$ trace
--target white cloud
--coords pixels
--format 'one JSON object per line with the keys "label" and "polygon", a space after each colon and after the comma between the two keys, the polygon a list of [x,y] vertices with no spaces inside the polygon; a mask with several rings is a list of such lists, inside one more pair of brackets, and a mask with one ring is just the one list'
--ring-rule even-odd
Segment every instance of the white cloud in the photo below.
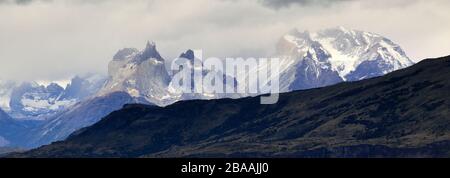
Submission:
{"label": "white cloud", "polygon": [[188,48],[197,49],[204,49],[206,56],[263,56],[270,55],[279,37],[284,33],[295,27],[301,30],[309,29],[311,30],[342,25],[347,27],[375,32],[386,36],[402,46],[412,59],[419,59],[447,55],[450,49],[450,22],[449,1],[443,0],[428,1],[420,0],[375,1],[361,0],[346,1],[324,5],[312,5],[308,3],[299,3],[281,8],[269,8],[258,0],[235,1],[231,0],[161,0],[157,1],[131,0],[124,1],[120,0],[80,0],[36,1],[18,4],[13,1],[0,0],[0,78],[44,80],[61,80],[76,74],[88,72],[106,72],[107,64],[117,50],[124,47],[133,47],[142,48],[147,40],[155,40],[163,58],[173,58]]}

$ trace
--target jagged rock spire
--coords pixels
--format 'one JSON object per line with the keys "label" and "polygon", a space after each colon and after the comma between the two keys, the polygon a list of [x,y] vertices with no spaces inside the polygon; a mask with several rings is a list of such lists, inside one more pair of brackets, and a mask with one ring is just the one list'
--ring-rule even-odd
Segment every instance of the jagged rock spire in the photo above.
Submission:
{"label": "jagged rock spire", "polygon": [[148,41],[146,47],[140,56],[142,60],[145,60],[150,58],[154,58],[159,60],[163,60],[156,48],[156,44],[154,42]]}
{"label": "jagged rock spire", "polygon": [[180,58],[186,58],[184,59],[194,60],[195,58],[194,51],[190,49],[188,49],[188,50],[180,55]]}

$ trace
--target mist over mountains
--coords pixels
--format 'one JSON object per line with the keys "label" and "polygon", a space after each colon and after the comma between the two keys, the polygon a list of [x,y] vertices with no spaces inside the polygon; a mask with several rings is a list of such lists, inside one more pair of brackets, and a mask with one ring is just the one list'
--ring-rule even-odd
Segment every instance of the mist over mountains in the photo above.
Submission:
{"label": "mist over mountains", "polygon": [[34,81],[28,82],[4,81],[0,81],[0,91],[1,108],[6,111],[13,117],[19,119],[27,119],[36,120],[44,116],[50,115],[65,109],[86,98],[91,97],[98,92],[98,91],[103,85],[106,79],[104,76],[96,74],[90,74],[82,76],[75,76],[67,86],[61,86],[56,83],[51,83],[47,85],[40,84]]}

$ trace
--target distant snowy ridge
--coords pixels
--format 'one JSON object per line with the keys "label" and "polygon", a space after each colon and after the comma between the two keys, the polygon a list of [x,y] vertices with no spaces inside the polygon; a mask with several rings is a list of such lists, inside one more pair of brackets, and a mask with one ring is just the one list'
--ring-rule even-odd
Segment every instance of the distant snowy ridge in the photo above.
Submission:
{"label": "distant snowy ridge", "polygon": [[355,81],[383,75],[396,70],[410,66],[414,63],[407,56],[400,46],[394,43],[390,40],[377,34],[355,30],[346,29],[342,27],[338,27],[315,32],[300,32],[295,29],[283,36],[278,45],[277,50],[277,54],[281,59],[281,83],[282,91],[288,91],[320,87],[329,85],[344,81]]}
{"label": "distant snowy ridge", "polygon": [[125,92],[136,98],[158,105],[165,105],[173,103],[173,99],[168,92],[167,89],[171,79],[165,65],[164,60],[156,49],[156,45],[154,43],[148,42],[145,49],[141,51],[131,48],[126,48],[121,50],[115,55],[113,60],[108,64],[108,73],[109,77],[105,85],[99,91],[98,96],[103,96],[115,92]]}
{"label": "distant snowy ridge", "polygon": [[44,84],[32,81],[28,82],[0,81],[0,107],[7,112],[14,118],[29,119],[33,119],[42,118],[46,115],[50,115],[69,107],[82,100],[85,98],[93,96],[103,85],[105,78],[99,75],[90,74],[82,77],[76,76],[65,86],[61,86],[55,83],[51,82],[47,84]]}

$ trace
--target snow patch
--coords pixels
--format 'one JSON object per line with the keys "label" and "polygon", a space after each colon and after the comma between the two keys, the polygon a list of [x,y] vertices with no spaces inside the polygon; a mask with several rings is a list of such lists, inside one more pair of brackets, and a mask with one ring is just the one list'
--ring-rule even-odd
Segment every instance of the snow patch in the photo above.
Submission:
{"label": "snow patch", "polygon": [[346,76],[353,71],[354,71],[359,59],[355,56],[350,56],[345,54],[333,47],[332,42],[333,38],[326,38],[322,39],[317,39],[325,49],[331,56],[332,57],[328,59],[331,64],[333,69],[334,70],[338,72],[340,77],[346,80]]}

